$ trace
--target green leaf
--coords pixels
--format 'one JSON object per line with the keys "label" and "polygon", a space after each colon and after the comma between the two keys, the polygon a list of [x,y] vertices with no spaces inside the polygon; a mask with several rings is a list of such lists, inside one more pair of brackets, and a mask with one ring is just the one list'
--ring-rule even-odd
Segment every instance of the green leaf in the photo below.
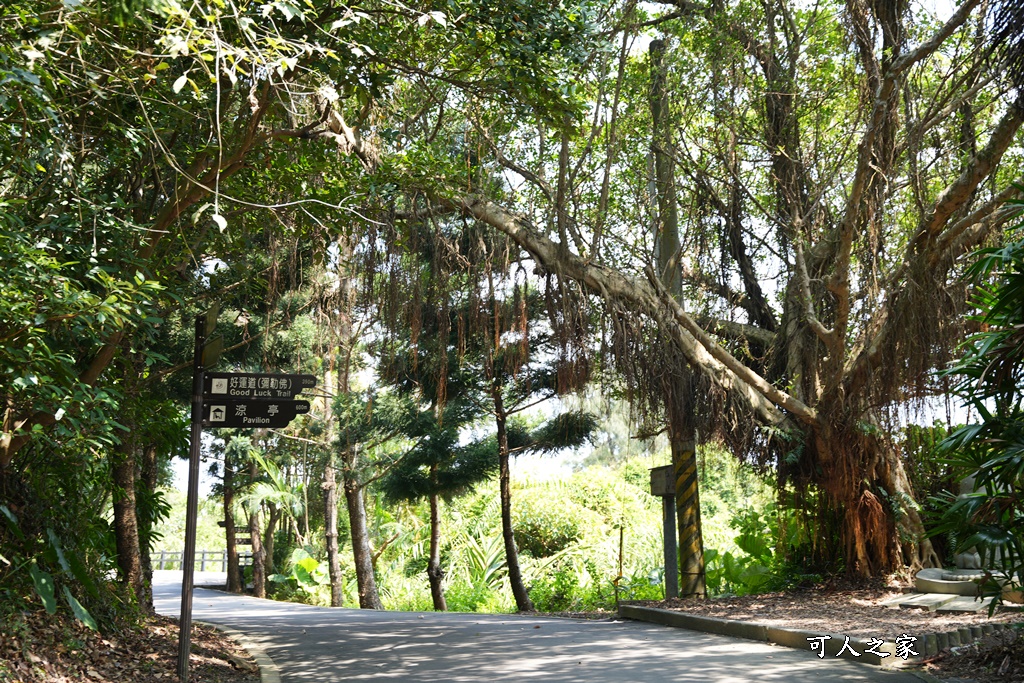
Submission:
{"label": "green leaf", "polygon": [[286,21],[290,21],[295,18],[303,19],[303,12],[298,8],[288,3],[279,1],[274,3],[274,5],[281,13],[285,17]]}
{"label": "green leaf", "polygon": [[71,608],[76,618],[86,626],[93,630],[98,631],[98,627],[95,621],[91,615],[71,593],[67,586],[62,587],[65,599]]}
{"label": "green leaf", "polygon": [[52,546],[56,554],[59,563],[62,569],[69,574],[73,574],[70,564],[64,554],[58,538],[51,528],[47,528],[47,535]]}
{"label": "green leaf", "polygon": [[99,598],[99,591],[97,586],[91,575],[89,574],[78,555],[73,553],[66,557],[71,569],[71,573],[84,587],[91,597],[95,598]]}
{"label": "green leaf", "polygon": [[308,572],[311,573],[315,571],[319,565],[319,562],[315,559],[311,557],[301,559],[295,566],[300,566]]}
{"label": "green leaf", "polygon": [[40,570],[34,560],[30,566],[30,574],[32,578],[36,592],[42,600],[48,614],[54,614],[56,610],[54,579],[50,573]]}
{"label": "green leaf", "polygon": [[0,512],[8,521],[8,526],[19,540],[25,541],[24,533],[20,529],[17,518],[6,505],[0,505]]}
{"label": "green leaf", "polygon": [[315,586],[316,583],[310,573],[301,565],[296,565],[293,569],[293,575],[299,585],[308,586]]}

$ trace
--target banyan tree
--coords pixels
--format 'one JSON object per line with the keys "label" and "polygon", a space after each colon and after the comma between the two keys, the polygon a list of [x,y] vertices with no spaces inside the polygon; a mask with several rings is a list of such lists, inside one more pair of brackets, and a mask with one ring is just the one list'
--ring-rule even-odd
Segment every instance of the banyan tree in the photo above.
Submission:
{"label": "banyan tree", "polygon": [[[722,438],[741,457],[774,469],[780,482],[811,508],[821,539],[833,534],[848,570],[866,576],[937,563],[893,435],[907,415],[942,392],[937,375],[966,333],[967,291],[958,270],[962,255],[1001,236],[1024,178],[1020,147],[1024,97],[1013,84],[1020,71],[1019,8],[966,0],[949,17],[935,17],[907,0],[849,0],[845,2],[678,2],[649,6],[646,15],[631,2],[600,18],[607,30],[589,33],[591,53],[562,61],[560,77],[569,80],[580,107],[558,116],[508,112],[497,97],[459,98],[452,81],[415,100],[418,122],[463,160],[467,174],[448,182],[403,179],[427,198],[407,205],[407,214],[484,225],[511,238],[536,276],[573,295],[573,314],[550,319],[579,332],[580,309],[601,316],[574,353],[596,355],[614,367],[644,419],[674,421],[700,439]],[[661,34],[649,47],[636,39],[644,30]]]}

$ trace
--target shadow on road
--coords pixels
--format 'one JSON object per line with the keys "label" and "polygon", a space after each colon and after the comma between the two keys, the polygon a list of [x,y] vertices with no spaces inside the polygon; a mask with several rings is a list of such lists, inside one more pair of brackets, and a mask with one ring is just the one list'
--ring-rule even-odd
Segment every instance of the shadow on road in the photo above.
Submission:
{"label": "shadow on road", "polygon": [[[412,682],[484,683],[527,680],[598,683],[643,683],[717,681],[783,681],[801,683],[884,681],[891,683],[918,683],[919,679],[907,672],[882,671],[877,667],[832,658],[818,659],[814,653],[750,641],[632,622],[605,622],[498,615],[385,612],[321,608],[241,597],[208,590],[196,590],[193,618],[229,625],[244,632],[279,664],[283,683],[341,681],[396,680]],[[177,585],[165,578],[154,587],[160,612],[177,615],[180,572]]]}

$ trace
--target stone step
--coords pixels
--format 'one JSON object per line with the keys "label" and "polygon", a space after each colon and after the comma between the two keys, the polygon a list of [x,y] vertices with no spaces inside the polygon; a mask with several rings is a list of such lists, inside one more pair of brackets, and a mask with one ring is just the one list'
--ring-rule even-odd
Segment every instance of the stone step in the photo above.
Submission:
{"label": "stone step", "polygon": [[935,611],[939,608],[961,597],[954,594],[932,593],[920,593],[904,596],[898,603],[899,607],[904,608],[925,608],[931,611]]}
{"label": "stone step", "polygon": [[911,595],[916,595],[913,593],[908,593],[902,594],[887,599],[879,603],[880,606],[890,609],[899,609],[900,603],[906,600]]}
{"label": "stone step", "polygon": [[952,613],[961,612],[974,613],[987,611],[993,600],[992,596],[980,600],[966,596],[958,596],[952,600],[940,606],[936,611],[939,613]]}

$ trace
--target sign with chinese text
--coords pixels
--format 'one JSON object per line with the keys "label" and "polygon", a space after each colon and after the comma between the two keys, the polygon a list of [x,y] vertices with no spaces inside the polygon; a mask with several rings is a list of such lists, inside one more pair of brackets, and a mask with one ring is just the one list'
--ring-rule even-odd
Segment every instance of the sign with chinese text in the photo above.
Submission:
{"label": "sign with chinese text", "polygon": [[203,425],[212,428],[280,428],[286,426],[298,415],[309,413],[309,401],[281,400],[266,400],[244,401],[220,400],[211,399],[204,404]]}
{"label": "sign with chinese text", "polygon": [[204,396],[207,400],[220,398],[231,399],[246,399],[269,400],[291,399],[299,394],[316,386],[316,379],[315,375],[283,374],[217,373],[206,373],[204,379]]}

